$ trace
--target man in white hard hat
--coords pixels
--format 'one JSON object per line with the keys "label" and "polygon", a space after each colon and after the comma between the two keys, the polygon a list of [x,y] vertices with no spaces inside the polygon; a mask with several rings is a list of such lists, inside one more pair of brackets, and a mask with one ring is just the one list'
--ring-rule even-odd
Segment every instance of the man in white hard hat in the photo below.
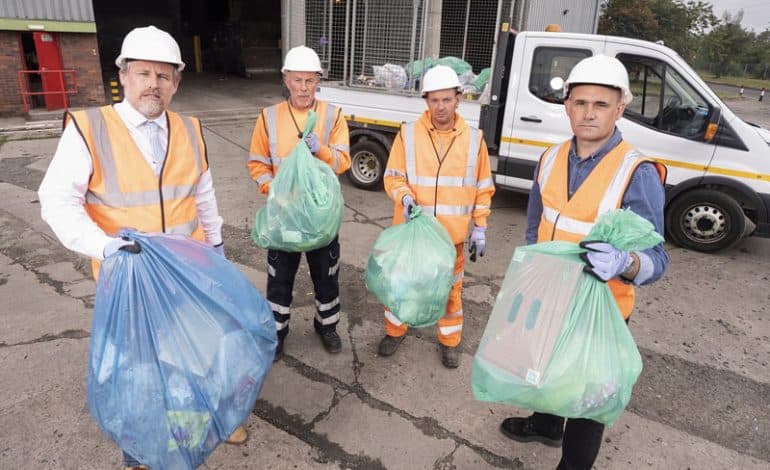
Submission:
{"label": "man in white hard hat", "polygon": [[[258,118],[253,132],[247,165],[250,176],[257,184],[260,192],[266,195],[283,159],[287,158],[300,139],[310,111],[314,111],[318,117],[313,132],[307,135],[306,142],[314,156],[327,164],[338,174],[344,173],[350,166],[348,126],[340,108],[315,99],[322,72],[319,57],[313,49],[300,45],[287,52],[282,69],[283,81],[290,95],[287,100],[263,110]],[[341,352],[341,340],[336,330],[340,314],[339,284],[340,252],[339,240],[336,236],[329,245],[305,253],[315,291],[316,309],[314,328],[324,348],[328,353],[335,354]],[[268,250],[267,257],[268,269],[267,298],[272,307],[279,341],[275,358],[281,358],[288,333],[294,281],[301,257],[301,253]]]}
{"label": "man in white hard hat", "polygon": [[[447,230],[455,245],[456,255],[453,283],[444,317],[438,321],[438,341],[440,345],[442,364],[448,368],[457,368],[459,364],[459,346],[463,329],[462,289],[464,266],[464,247],[470,231],[469,248],[472,262],[485,254],[487,221],[490,211],[491,199],[495,191],[490,169],[488,151],[481,131],[469,125],[457,111],[460,102],[461,86],[457,75],[450,67],[439,65],[427,70],[422,81],[422,94],[428,108],[417,121],[403,125],[392,145],[384,177],[384,187],[394,203],[393,224],[409,221],[411,210],[416,206],[437,218]],[[386,308],[384,315],[386,334],[379,344],[378,355],[389,356],[394,354],[406,335],[408,327]]]}
{"label": "man in white hard hat", "polygon": [[[617,208],[628,208],[651,222],[659,233],[663,234],[664,185],[666,170],[663,165],[644,157],[622,138],[616,124],[632,99],[627,71],[621,62],[612,56],[597,55],[585,59],[575,65],[564,85],[565,107],[574,135],[571,139],[544,152],[536,169],[528,203],[526,240],[529,244],[553,240],[579,242],[587,251],[584,255],[586,271],[608,284],[626,321],[631,316],[634,300],[634,286],[650,284],[662,276],[668,266],[668,258],[662,243],[650,249],[638,252],[626,252],[601,241],[583,241],[594,222],[602,214]],[[561,446],[563,450],[558,470],[590,470],[600,449],[604,425],[590,419],[567,419],[538,412],[526,418],[508,418],[503,421],[500,430],[506,436],[521,443],[535,441],[551,446]]]}
{"label": "man in white hard hat", "polygon": [[[200,123],[197,119],[166,111],[179,85],[184,64],[177,43],[167,32],[149,26],[134,29],[126,35],[116,61],[125,99],[116,105],[70,112],[65,115],[65,126],[58,146],[38,192],[42,216],[65,247],[91,258],[94,276],[98,277],[100,261],[133,244],[120,238],[117,231],[123,227],[132,227],[142,231],[183,234],[207,243],[224,256],[221,228],[223,221],[219,214]],[[232,443],[243,443],[247,437],[245,429],[239,426],[230,438]],[[140,463],[124,452],[125,468],[142,468]],[[169,197],[166,188],[191,188],[188,192]],[[140,195],[144,198],[141,205],[132,202]]]}

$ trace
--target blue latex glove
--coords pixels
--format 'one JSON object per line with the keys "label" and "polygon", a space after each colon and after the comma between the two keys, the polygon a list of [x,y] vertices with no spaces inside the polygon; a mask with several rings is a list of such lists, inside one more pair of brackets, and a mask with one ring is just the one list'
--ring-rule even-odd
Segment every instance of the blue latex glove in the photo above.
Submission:
{"label": "blue latex glove", "polygon": [[608,243],[600,241],[583,241],[579,245],[588,251],[580,255],[583,260],[586,264],[584,271],[593,275],[604,282],[617,277],[626,270],[630,256],[629,252],[619,250],[612,245]]}
{"label": "blue latex glove", "polygon": [[416,206],[414,199],[411,195],[408,194],[402,197],[403,213],[405,222],[409,222],[411,219],[411,212]]}
{"label": "blue latex glove", "polygon": [[476,261],[476,255],[483,257],[485,253],[486,249],[486,236],[485,238],[486,227],[475,226],[472,232],[470,238],[469,251],[472,255],[470,259],[474,262]]}
{"label": "blue latex glove", "polygon": [[314,133],[310,132],[305,138],[305,141],[311,152],[311,153],[316,154],[320,151],[321,145],[319,137]]}
{"label": "blue latex glove", "polygon": [[224,247],[223,243],[220,243],[220,244],[213,247],[215,252],[220,255],[220,256],[225,257]]}
{"label": "blue latex glove", "polygon": [[137,252],[139,247],[134,241],[125,240],[121,238],[115,238],[111,239],[105,246],[103,250],[103,257],[106,258],[115,254],[118,250],[123,249],[124,251]]}

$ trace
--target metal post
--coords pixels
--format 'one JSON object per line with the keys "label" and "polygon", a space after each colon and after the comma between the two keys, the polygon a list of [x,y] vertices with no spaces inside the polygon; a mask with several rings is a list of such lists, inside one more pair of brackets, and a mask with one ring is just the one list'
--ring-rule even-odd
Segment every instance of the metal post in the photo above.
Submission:
{"label": "metal post", "polygon": [[410,52],[410,63],[413,63],[415,59],[415,44],[416,40],[417,20],[418,4],[418,0],[413,0],[413,6],[412,27],[409,54]]}
{"label": "metal post", "polygon": [[327,61],[329,72],[331,68],[332,58],[332,46],[333,24],[333,4],[334,0],[329,0],[328,4],[329,12],[329,17],[327,37]]}
{"label": "metal post", "polygon": [[65,109],[69,107],[68,102],[68,97],[66,91],[64,77],[64,72],[63,70],[59,70],[58,72],[62,97]]}
{"label": "metal post", "polygon": [[364,0],[364,17],[363,40],[362,55],[360,76],[362,77],[365,76],[366,56],[367,46],[368,24],[368,13],[369,15],[368,6],[368,0]]}
{"label": "metal post", "polygon": [[492,54],[490,62],[490,71],[493,71],[494,69],[496,58],[496,53],[498,45],[498,39],[501,28],[501,24],[502,6],[503,0],[499,0],[498,5],[495,24],[495,31],[493,35],[493,41]]}
{"label": "metal post", "polygon": [[356,22],[357,4],[357,0],[353,0],[352,9],[352,27],[351,34],[350,57],[350,75],[348,85],[353,84],[355,76],[355,55],[356,33]]}
{"label": "metal post", "polygon": [[471,0],[467,0],[466,7],[466,13],[465,17],[463,37],[462,50],[461,58],[465,61],[466,56],[467,40],[469,21],[469,17],[471,2]]}
{"label": "metal post", "polygon": [[349,44],[349,38],[350,16],[350,3],[346,1],[345,8],[345,22],[344,41],[343,64],[343,83],[347,77],[348,65],[348,56],[347,52]]}

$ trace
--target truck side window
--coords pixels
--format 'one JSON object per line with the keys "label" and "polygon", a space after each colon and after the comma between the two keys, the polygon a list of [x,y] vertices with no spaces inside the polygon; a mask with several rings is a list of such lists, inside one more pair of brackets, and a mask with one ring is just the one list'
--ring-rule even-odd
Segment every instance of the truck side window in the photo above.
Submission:
{"label": "truck side window", "polygon": [[572,68],[581,60],[592,55],[590,50],[555,47],[536,47],[533,56],[533,61],[529,83],[530,92],[542,100],[551,103],[563,104],[564,99],[562,89],[555,90],[551,89],[551,80],[556,77],[566,80]]}
{"label": "truck side window", "polygon": [[624,116],[635,122],[686,138],[699,139],[703,137],[711,110],[707,101],[673,68],[658,60],[647,57],[625,54],[621,54],[617,57],[626,67],[629,73],[630,87],[635,99],[626,107]]}

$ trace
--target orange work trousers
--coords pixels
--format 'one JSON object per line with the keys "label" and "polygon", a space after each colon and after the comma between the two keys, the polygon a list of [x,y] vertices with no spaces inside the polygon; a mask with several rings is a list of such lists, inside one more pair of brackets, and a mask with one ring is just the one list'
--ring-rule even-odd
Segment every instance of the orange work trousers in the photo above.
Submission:
{"label": "orange work trousers", "polygon": [[[460,343],[461,339],[463,320],[462,300],[461,298],[463,281],[464,265],[464,243],[455,245],[456,251],[456,259],[454,268],[453,277],[454,282],[450,292],[446,309],[446,314],[438,322],[438,340],[440,344],[450,347],[455,347]],[[385,309],[385,329],[388,336],[399,337],[407,334],[408,326],[397,319],[389,310]]]}

